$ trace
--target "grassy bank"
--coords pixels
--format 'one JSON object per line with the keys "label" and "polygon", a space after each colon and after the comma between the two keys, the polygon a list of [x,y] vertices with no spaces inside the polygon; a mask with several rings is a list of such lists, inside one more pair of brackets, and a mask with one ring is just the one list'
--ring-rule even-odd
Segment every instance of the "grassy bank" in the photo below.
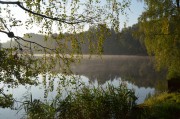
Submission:
{"label": "grassy bank", "polygon": [[170,93],[164,92],[166,93],[160,93],[162,94],[155,95],[146,100],[143,104],[137,105],[136,108],[135,107],[132,111],[131,117],[132,116],[137,119],[180,119],[180,93]]}

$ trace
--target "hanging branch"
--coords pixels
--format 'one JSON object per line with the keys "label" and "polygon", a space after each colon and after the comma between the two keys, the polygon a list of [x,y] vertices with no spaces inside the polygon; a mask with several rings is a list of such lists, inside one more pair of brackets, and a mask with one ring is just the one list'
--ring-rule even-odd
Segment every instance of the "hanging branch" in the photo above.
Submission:
{"label": "hanging branch", "polygon": [[55,51],[56,49],[49,48],[37,43],[33,41],[30,41],[18,36],[15,36],[13,32],[8,32],[0,30],[0,32],[7,34],[9,38],[15,38],[15,41],[19,44],[21,43],[17,42],[17,38],[19,40],[25,41],[23,42],[27,42],[31,44],[34,44],[44,49],[51,50],[51,51]]}
{"label": "hanging branch", "polygon": [[0,4],[12,4],[16,5],[25,11],[37,16],[41,16],[40,17],[52,20],[57,21],[68,24],[77,24],[87,22],[93,20],[91,19],[95,19],[95,17],[94,17],[87,19],[84,20],[80,19],[82,20],[74,19],[77,21],[71,22],[72,19],[69,20],[60,18],[47,16],[39,13],[37,13],[28,9],[23,6],[21,2],[17,1],[16,2],[8,1],[0,1]]}

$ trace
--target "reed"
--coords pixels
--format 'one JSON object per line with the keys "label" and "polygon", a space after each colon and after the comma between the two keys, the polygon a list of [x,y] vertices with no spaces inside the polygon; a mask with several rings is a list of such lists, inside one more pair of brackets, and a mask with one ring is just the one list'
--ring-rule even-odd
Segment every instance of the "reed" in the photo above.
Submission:
{"label": "reed", "polygon": [[54,100],[53,102],[49,103],[45,103],[35,100],[30,103],[25,104],[28,119],[36,119],[34,118],[43,119],[95,119],[124,119],[128,118],[131,110],[136,104],[135,102],[137,98],[136,99],[135,92],[131,89],[132,90],[128,89],[126,85],[122,83],[117,87],[116,87],[111,84],[109,84],[105,87],[101,85],[96,86],[84,85],[80,88],[78,88],[74,91],[69,92],[67,96],[63,99],[59,97],[55,99]]}

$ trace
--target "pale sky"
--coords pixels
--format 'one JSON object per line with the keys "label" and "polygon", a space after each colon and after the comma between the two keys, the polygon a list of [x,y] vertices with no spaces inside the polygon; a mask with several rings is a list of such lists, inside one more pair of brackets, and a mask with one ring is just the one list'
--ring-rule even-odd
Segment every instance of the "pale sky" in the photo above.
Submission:
{"label": "pale sky", "polygon": [[131,11],[128,11],[129,22],[127,22],[127,26],[132,26],[132,25],[137,23],[138,22],[138,18],[144,10],[145,5],[144,4],[143,2],[137,2],[137,0],[132,0],[132,2],[130,8]]}
{"label": "pale sky", "polygon": [[[137,0],[132,0],[132,2],[130,8],[131,11],[127,10],[128,16],[128,21],[124,16],[120,15],[120,25],[121,29],[122,29],[124,25],[123,23],[126,22],[127,26],[131,26],[136,23],[137,23],[137,19],[142,12],[144,8],[143,9],[144,5],[142,2],[137,2]],[[38,26],[36,26],[29,30],[26,30],[24,26],[23,28],[22,26],[20,27],[14,27],[11,29],[9,30],[13,31],[16,36],[21,36],[22,38],[23,34],[28,33],[37,33],[39,29]],[[17,8],[13,8],[13,14],[14,14],[16,18],[21,19],[23,23],[26,20],[21,18],[26,18],[28,17],[26,13],[25,15],[24,12],[22,9],[15,7]],[[7,42],[5,41],[10,40],[7,36],[6,34],[0,32],[0,42]],[[0,13],[0,17],[4,17],[1,15],[5,15],[7,13],[1,14]],[[0,5],[1,8],[7,6],[5,5]],[[13,1],[17,1],[15,0],[10,0]]]}

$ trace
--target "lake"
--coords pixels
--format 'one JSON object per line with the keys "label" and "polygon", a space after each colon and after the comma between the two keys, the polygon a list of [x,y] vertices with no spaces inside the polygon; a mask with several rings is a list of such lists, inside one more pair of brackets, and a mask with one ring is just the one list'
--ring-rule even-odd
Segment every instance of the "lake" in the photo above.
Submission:
{"label": "lake", "polygon": [[[166,85],[165,75],[165,71],[159,72],[156,71],[153,64],[153,58],[151,58],[147,56],[136,56],[114,55],[104,55],[101,57],[94,55],[93,55],[90,60],[88,55],[84,55],[82,60],[80,63],[72,65],[71,69],[74,73],[74,79],[71,79],[71,76],[67,76],[67,81],[73,80],[85,82],[83,83],[86,85],[94,84],[95,86],[100,85],[106,86],[108,83],[112,83],[114,86],[118,86],[121,83],[125,83],[129,89],[134,89],[135,93],[138,98],[137,102],[138,104],[143,102],[147,95],[152,94],[153,94],[157,91],[162,91],[166,89]],[[49,89],[46,89],[46,86],[41,84],[42,85],[34,86],[19,86],[18,88],[10,89],[7,93],[12,93],[14,97],[18,100],[22,101],[26,98],[25,97],[30,95],[31,93],[33,99],[37,99],[44,100],[45,92]],[[17,110],[13,110],[9,109],[5,108],[7,109],[0,109],[0,119],[19,119],[24,116],[24,111],[22,110],[18,113],[17,114]],[[55,78],[54,80],[46,82],[47,86],[53,83],[54,85],[53,89],[49,92],[47,96],[47,100],[52,100],[57,94],[57,87],[61,87],[58,84],[59,78]],[[73,90],[70,84],[64,90],[64,92],[62,91],[64,97],[66,96],[66,92],[65,91],[69,90]],[[39,79],[42,83],[43,81],[43,76],[39,74]],[[16,108],[17,107],[21,106],[20,105],[19,103],[15,103]],[[60,73],[58,77],[62,77]],[[0,84],[0,86],[5,86],[2,84]],[[48,73],[47,76],[45,77],[48,77]]]}

